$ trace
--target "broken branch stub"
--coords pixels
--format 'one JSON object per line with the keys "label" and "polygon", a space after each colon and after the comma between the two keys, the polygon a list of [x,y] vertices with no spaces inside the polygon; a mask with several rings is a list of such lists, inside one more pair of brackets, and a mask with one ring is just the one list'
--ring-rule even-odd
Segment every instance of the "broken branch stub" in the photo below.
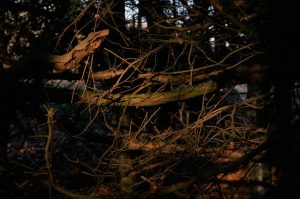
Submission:
{"label": "broken branch stub", "polygon": [[59,55],[49,54],[48,58],[48,62],[52,64],[53,70],[54,68],[56,72],[62,72],[76,68],[82,59],[87,56],[92,54],[100,45],[102,41],[101,39],[109,34],[109,30],[105,29],[97,32],[92,32],[83,40],[75,46],[72,50],[65,54],[61,55]]}

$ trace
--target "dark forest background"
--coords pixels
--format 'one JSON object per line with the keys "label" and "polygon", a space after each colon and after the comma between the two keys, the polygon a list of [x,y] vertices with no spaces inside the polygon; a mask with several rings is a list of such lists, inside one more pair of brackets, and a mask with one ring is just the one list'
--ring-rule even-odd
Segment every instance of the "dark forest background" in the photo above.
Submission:
{"label": "dark forest background", "polygon": [[299,126],[299,67],[298,54],[300,49],[298,8],[293,1],[247,0],[120,0],[5,0],[0,2],[0,115],[0,198],[7,198],[200,198],[296,198],[300,196],[299,189],[300,176],[298,158],[300,153]]}

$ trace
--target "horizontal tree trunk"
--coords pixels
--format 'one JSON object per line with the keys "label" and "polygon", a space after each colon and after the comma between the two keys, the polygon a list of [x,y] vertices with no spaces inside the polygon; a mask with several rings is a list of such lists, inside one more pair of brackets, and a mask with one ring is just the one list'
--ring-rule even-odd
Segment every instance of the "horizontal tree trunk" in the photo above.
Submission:
{"label": "horizontal tree trunk", "polygon": [[107,105],[112,104],[116,106],[151,106],[164,104],[172,102],[185,100],[210,93],[216,90],[217,86],[216,82],[209,80],[209,81],[198,84],[194,86],[191,86],[184,88],[172,91],[141,94],[124,95],[118,94],[110,94],[98,93],[86,92],[82,95],[81,100],[84,103],[99,105]]}

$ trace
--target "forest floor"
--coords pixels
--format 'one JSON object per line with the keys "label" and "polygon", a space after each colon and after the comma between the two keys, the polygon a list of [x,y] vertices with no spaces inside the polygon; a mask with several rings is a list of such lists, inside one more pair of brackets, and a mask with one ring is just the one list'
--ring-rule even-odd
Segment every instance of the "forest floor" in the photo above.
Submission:
{"label": "forest floor", "polygon": [[[50,176],[46,166],[45,158],[45,141],[39,137],[34,137],[20,138],[16,137],[11,139],[8,145],[8,160],[5,165],[0,167],[0,199],[18,199],[47,198],[60,199],[77,198],[70,195],[78,193],[77,197],[86,196],[86,198],[141,198],[137,195],[121,194],[119,182],[114,178],[112,173],[111,181],[104,182],[87,172],[89,169],[90,162],[95,162],[98,157],[97,153],[102,154],[108,146],[92,143],[86,143],[82,140],[73,139],[67,140],[58,144],[59,151],[53,151],[55,159],[52,163],[53,174]],[[272,186],[265,189],[263,185],[270,182],[261,181],[262,186],[255,186],[257,190],[263,189],[264,194],[260,195],[248,194],[253,191],[253,186],[246,186],[240,182],[241,171],[237,171],[232,173],[222,180],[228,180],[229,184],[220,184],[222,192],[222,198],[237,198],[241,199],[252,198],[260,198],[264,199],[283,198],[300,198],[300,163],[299,159],[300,155],[300,136],[297,135],[287,143],[283,142],[281,147],[273,151],[268,160],[270,162],[275,162],[279,170],[275,171],[273,167],[270,178],[266,180],[270,181],[271,178],[274,182]],[[202,198],[220,198],[220,195],[212,193],[211,196],[209,194]],[[59,190],[50,185],[51,178],[62,190]],[[178,198],[189,198],[186,195]],[[154,198],[170,198],[166,196]],[[191,196],[190,198],[196,198]]]}

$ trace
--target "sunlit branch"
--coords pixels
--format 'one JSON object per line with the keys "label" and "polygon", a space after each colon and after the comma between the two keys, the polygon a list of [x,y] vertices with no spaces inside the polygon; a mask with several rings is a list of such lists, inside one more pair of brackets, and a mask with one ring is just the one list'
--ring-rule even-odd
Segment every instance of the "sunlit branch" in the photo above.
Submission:
{"label": "sunlit branch", "polygon": [[170,102],[180,101],[185,100],[213,92],[217,89],[217,84],[212,80],[193,86],[191,86],[173,91],[142,94],[125,95],[115,94],[111,94],[100,97],[98,93],[85,92],[81,98],[83,103],[95,104],[100,106],[103,105],[112,104],[116,106],[151,106],[169,103]]}

